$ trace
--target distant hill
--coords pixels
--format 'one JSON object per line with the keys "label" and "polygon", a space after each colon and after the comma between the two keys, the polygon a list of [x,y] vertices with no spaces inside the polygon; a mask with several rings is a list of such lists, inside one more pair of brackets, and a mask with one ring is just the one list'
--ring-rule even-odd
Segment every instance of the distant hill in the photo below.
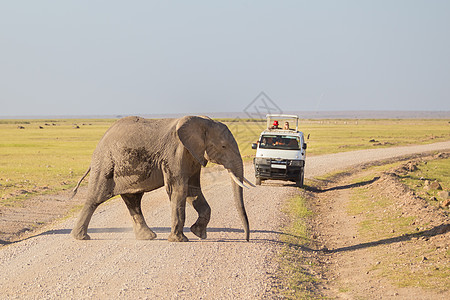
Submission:
{"label": "distant hill", "polygon": [[[304,119],[450,119],[450,111],[287,111],[283,114],[295,114]],[[266,111],[258,114],[254,113],[250,115],[244,112],[200,112],[198,113],[184,113],[162,114],[139,114],[140,116],[150,118],[175,118],[187,115],[203,115],[215,118],[239,118],[244,119],[261,117],[259,118],[265,118]],[[0,119],[61,119],[100,118],[119,118],[129,116],[125,114],[123,115],[76,115],[44,116],[0,116]]]}
{"label": "distant hill", "polygon": [[[450,119],[450,111],[287,111],[283,114],[294,114],[303,119]],[[248,115],[244,112],[211,112],[209,113],[200,113],[195,115],[205,115],[214,118],[256,118],[255,114]],[[156,114],[154,115],[146,115],[146,117],[162,118],[163,117],[179,117],[186,114],[169,114],[163,115]],[[265,112],[258,115],[265,119]]]}

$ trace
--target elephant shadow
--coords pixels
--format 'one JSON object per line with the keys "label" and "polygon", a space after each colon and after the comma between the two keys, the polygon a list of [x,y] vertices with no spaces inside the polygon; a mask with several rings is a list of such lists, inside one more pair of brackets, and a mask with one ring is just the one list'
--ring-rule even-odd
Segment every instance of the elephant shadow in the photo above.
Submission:
{"label": "elephant shadow", "polygon": [[[133,232],[133,229],[130,227],[112,227],[110,228],[89,228],[87,233],[126,233]],[[220,232],[231,233],[244,233],[244,229],[230,228],[225,228],[211,227],[206,230],[210,233],[216,233]],[[47,231],[33,237],[43,235],[71,235],[71,229],[55,229]],[[152,227],[151,229],[158,234],[168,234],[172,231],[170,227]],[[184,227],[184,232],[190,232],[190,227]],[[237,241],[240,239],[230,239],[230,241]],[[220,242],[226,241],[223,239],[219,239]],[[209,241],[217,241],[217,239],[213,239]],[[208,241],[207,239],[203,241]]]}
{"label": "elephant shadow", "polygon": [[[264,236],[265,234],[276,235],[285,235],[287,234],[280,231],[258,229],[256,230],[251,230],[251,234],[259,234],[260,236],[251,239],[250,241],[258,243],[261,242],[265,243],[270,242],[277,244],[286,244],[282,242],[275,238],[268,238]],[[87,233],[126,233],[133,232],[133,229],[130,227],[112,227],[110,228],[89,228]],[[218,237],[216,238],[208,238],[204,240],[200,240],[194,239],[189,242],[213,242],[217,243],[236,242],[248,242],[239,237],[235,238],[232,237],[228,238]],[[240,234],[244,233],[244,229],[234,228],[208,227],[207,232],[210,233],[233,233]],[[71,229],[56,229],[44,232],[38,235],[71,235]],[[158,234],[168,234],[172,231],[170,227],[152,227],[153,231]],[[184,232],[190,232],[190,227],[184,227]],[[97,240],[98,238],[94,238],[93,240]],[[166,238],[162,238],[159,240],[163,240]],[[106,238],[101,238],[99,239],[108,239]]]}
{"label": "elephant shadow", "polygon": [[[133,230],[132,228],[120,227],[115,227],[113,228],[89,228],[88,231],[90,233],[121,233],[132,232]],[[243,229],[231,228],[216,228],[212,227],[207,229],[208,232],[218,232],[239,233],[243,233],[244,231]],[[39,235],[67,234],[71,234],[71,229],[56,229],[54,230],[50,230],[45,232]],[[156,233],[171,233],[171,228],[169,227],[150,227]],[[184,232],[189,232],[189,227],[184,227]]]}

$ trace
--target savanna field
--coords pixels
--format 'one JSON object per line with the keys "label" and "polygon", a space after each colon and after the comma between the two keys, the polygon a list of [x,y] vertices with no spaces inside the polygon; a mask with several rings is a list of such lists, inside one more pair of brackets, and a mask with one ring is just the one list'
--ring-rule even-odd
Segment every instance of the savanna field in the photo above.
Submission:
{"label": "savanna field", "polygon": [[[0,193],[1,205],[20,205],[21,200],[36,194],[56,192],[72,188],[88,167],[92,153],[101,137],[116,119],[59,119],[57,120],[0,120]],[[446,120],[412,120],[306,120],[300,122],[299,128],[308,138],[308,156],[364,149],[433,143],[450,139],[450,123]],[[227,124],[237,140],[244,160],[249,162],[255,153],[250,144],[256,141],[260,133],[266,125],[265,121],[257,122],[250,120],[242,120],[234,123],[228,119],[222,119],[221,121]]]}
{"label": "savanna field", "polygon": [[[382,161],[372,165],[342,170],[307,179],[304,188],[295,189],[295,195],[283,202],[282,209],[288,220],[279,229],[279,253],[273,256],[280,268],[274,274],[273,293],[291,299],[317,299],[353,296],[357,298],[373,298],[395,295],[408,299],[420,288],[424,296],[446,296],[450,269],[448,265],[448,206],[441,206],[446,200],[442,193],[450,189],[450,159],[446,150],[389,161]],[[117,119],[56,119],[52,120],[0,120],[0,215],[7,224],[0,232],[4,245],[25,239],[49,220],[41,220],[39,216],[48,214],[42,205],[55,212],[53,219],[68,217],[81,208],[79,202],[67,203],[60,208],[56,203],[34,201],[41,195],[65,203],[69,193],[90,164],[91,156],[98,142],[106,131]],[[375,149],[400,146],[430,144],[450,140],[450,121],[444,120],[390,119],[334,120],[302,120],[299,127],[307,139],[307,156],[320,159],[319,155],[366,149]],[[229,127],[237,141],[243,158],[249,169],[256,150],[250,148],[266,125],[266,121],[219,119]],[[280,194],[291,187],[269,182],[248,192],[259,192],[257,199],[266,197],[265,188]],[[37,209],[36,216],[30,217],[25,211]],[[434,182],[440,183],[440,189],[427,187]],[[410,198],[411,192],[423,200]],[[384,289],[370,289],[383,284]],[[346,264],[352,265],[347,274]],[[314,167],[312,158],[309,167]],[[408,187],[405,192],[401,184]],[[270,198],[282,199],[276,196]]]}

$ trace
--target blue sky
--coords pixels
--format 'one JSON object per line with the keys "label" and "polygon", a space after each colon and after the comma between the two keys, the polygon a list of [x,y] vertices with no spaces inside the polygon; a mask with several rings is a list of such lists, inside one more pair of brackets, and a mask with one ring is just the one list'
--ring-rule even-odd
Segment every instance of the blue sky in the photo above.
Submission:
{"label": "blue sky", "polygon": [[0,116],[25,115],[79,115],[193,113],[242,111],[262,90],[276,101],[283,110],[308,111],[351,110],[450,110],[450,1],[0,1]]}

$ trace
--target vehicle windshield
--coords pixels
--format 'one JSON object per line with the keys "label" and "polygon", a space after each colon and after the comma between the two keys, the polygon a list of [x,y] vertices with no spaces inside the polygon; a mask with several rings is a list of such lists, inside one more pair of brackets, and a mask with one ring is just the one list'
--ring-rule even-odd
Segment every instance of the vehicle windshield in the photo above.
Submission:
{"label": "vehicle windshield", "polygon": [[259,148],[270,149],[294,150],[300,150],[300,140],[298,136],[275,135],[262,135],[261,138],[259,142]]}

